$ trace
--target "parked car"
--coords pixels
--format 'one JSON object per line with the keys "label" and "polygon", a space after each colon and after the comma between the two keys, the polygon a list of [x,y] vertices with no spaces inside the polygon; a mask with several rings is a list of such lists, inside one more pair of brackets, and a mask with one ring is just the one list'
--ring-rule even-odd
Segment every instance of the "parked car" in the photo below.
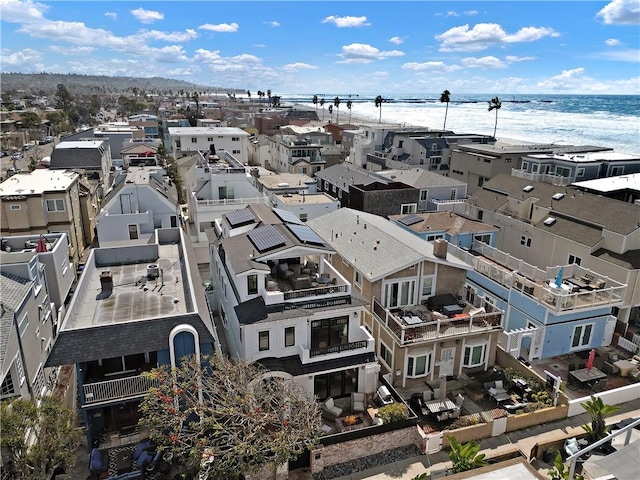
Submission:
{"label": "parked car", "polygon": [[11,158],[14,160],[19,160],[23,158],[25,156],[20,152],[16,152],[18,153],[14,153]]}

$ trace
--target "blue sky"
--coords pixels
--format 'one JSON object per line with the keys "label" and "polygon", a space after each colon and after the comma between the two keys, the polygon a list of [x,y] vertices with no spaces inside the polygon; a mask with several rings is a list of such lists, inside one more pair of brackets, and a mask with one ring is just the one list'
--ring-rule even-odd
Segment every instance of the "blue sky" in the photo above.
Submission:
{"label": "blue sky", "polygon": [[0,0],[1,72],[43,72],[175,78],[205,85],[286,93],[384,94],[389,93],[437,93],[446,89],[458,93],[506,92],[515,93],[640,94],[640,2],[636,0],[588,1],[472,1],[251,1],[44,1]]}

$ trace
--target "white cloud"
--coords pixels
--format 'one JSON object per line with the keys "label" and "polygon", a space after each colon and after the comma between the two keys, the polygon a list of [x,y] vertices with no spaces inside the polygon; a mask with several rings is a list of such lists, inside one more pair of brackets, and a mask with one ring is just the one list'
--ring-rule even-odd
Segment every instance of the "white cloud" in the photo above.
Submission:
{"label": "white cloud", "polygon": [[176,45],[171,45],[160,48],[156,48],[150,49],[148,54],[150,59],[162,63],[176,63],[188,60],[188,58],[182,46]]}
{"label": "white cloud", "polygon": [[619,61],[624,62],[637,63],[640,56],[640,50],[636,49],[627,49],[623,50],[610,50],[601,52],[592,56],[596,58],[612,61]]}
{"label": "white cloud", "polygon": [[238,30],[239,26],[236,22],[229,24],[224,23],[220,24],[204,24],[197,27],[200,29],[218,32],[221,33],[226,33],[235,32]]}
{"label": "white cloud", "polygon": [[461,63],[466,67],[470,68],[491,69],[496,69],[507,68],[508,63],[502,61],[494,56],[487,56],[478,58],[470,57],[461,59]]}
{"label": "white cloud", "polygon": [[17,52],[11,53],[3,51],[0,54],[0,59],[3,66],[28,66],[42,59],[41,53],[32,49],[27,48]]}
{"label": "white cloud", "polygon": [[507,55],[505,58],[506,62],[513,63],[527,61],[535,60],[536,58],[537,57],[530,56],[516,57],[518,56]]}
{"label": "white cloud", "polygon": [[109,12],[109,11],[104,13],[105,16],[110,18],[114,20],[117,20],[118,17],[116,12]]}
{"label": "white cloud", "polygon": [[84,55],[92,53],[96,49],[88,46],[84,47],[82,46],[76,47],[52,45],[47,48],[47,50],[60,55],[70,56],[79,55]]}
{"label": "white cloud", "polygon": [[636,0],[613,0],[598,12],[597,16],[602,18],[605,24],[612,25],[640,25],[640,3]]}
{"label": "white cloud", "polygon": [[370,26],[371,24],[367,22],[367,17],[365,16],[356,17],[352,16],[339,17],[335,16],[328,16],[322,20],[322,23],[333,23],[336,27],[341,28],[346,28],[359,27]]}
{"label": "white cloud", "polygon": [[376,60],[381,60],[386,58],[403,56],[405,53],[397,50],[386,51],[382,51],[372,46],[367,44],[354,43],[342,47],[342,53],[337,56],[344,57],[344,60],[338,63],[370,63]]}
{"label": "white cloud", "polygon": [[543,81],[537,83],[537,87],[541,87],[541,90],[572,90],[578,85],[582,84],[585,77],[584,75],[585,69],[581,67],[564,71],[560,74]]}
{"label": "white cloud", "polygon": [[25,1],[13,0],[3,0],[0,4],[0,16],[3,21],[14,23],[30,23],[39,21],[43,18],[43,14],[49,10],[49,6],[29,0]]}
{"label": "white cloud", "polygon": [[194,61],[197,62],[210,63],[218,61],[222,59],[218,50],[214,51],[203,49],[197,49],[193,58]]}
{"label": "white cloud", "polygon": [[491,23],[482,23],[475,25],[471,30],[468,24],[452,28],[444,33],[435,36],[436,40],[441,41],[440,51],[447,52],[466,52],[480,51],[489,48],[490,46],[509,43],[531,42],[549,36],[559,36],[553,29],[544,27],[526,27],[513,34],[507,34],[500,25]]}
{"label": "white cloud", "polygon": [[447,17],[456,17],[460,16],[457,12],[453,11],[447,11],[445,15]]}
{"label": "white cloud", "polygon": [[606,41],[605,39],[605,44],[610,47],[620,46],[621,44],[621,42],[617,39],[607,39]]}
{"label": "white cloud", "polygon": [[400,37],[396,36],[393,37],[388,40],[391,43],[398,45],[402,44],[404,41],[404,39]]}
{"label": "white cloud", "polygon": [[161,40],[171,42],[186,42],[194,39],[198,37],[198,33],[192,29],[188,29],[184,32],[164,32],[155,30],[145,31],[142,32],[138,35],[142,38],[146,38],[156,40]]}
{"label": "white cloud", "polygon": [[268,25],[274,28],[280,27],[282,25],[279,22],[275,21],[269,21],[271,22],[266,22],[267,24]]}
{"label": "white cloud", "polygon": [[409,62],[402,65],[402,68],[406,70],[417,71],[430,71],[438,73],[449,73],[457,71],[461,69],[462,67],[458,65],[447,65],[440,61],[431,61],[429,62]]}
{"label": "white cloud", "polygon": [[475,10],[468,10],[470,11],[465,11],[462,13],[466,16],[471,16],[478,15],[479,12]]}
{"label": "white cloud", "polygon": [[149,24],[159,20],[163,20],[165,15],[160,12],[151,10],[146,10],[142,8],[138,8],[129,12],[140,22],[145,24]]}
{"label": "white cloud", "polygon": [[316,69],[319,67],[305,63],[299,62],[295,62],[297,63],[287,64],[282,67],[286,70],[292,70],[311,69]]}

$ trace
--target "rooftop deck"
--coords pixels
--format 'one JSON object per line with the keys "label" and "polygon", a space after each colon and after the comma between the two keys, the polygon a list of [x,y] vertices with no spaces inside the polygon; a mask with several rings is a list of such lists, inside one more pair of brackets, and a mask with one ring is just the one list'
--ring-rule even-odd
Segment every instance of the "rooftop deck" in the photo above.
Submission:
{"label": "rooftop deck", "polygon": [[625,296],[626,285],[575,264],[563,266],[563,277],[559,286],[555,284],[558,278],[558,267],[550,267],[545,270],[535,267],[481,242],[474,241],[473,250],[467,251],[453,245],[449,245],[449,252],[458,258],[472,265],[475,271],[508,288],[512,288],[544,305],[549,309],[558,313],[597,306],[620,304]]}
{"label": "rooftop deck", "polygon": [[[129,263],[114,256],[111,262],[94,258],[94,262],[88,263],[79,282],[78,289],[70,308],[70,312],[62,329],[67,330],[119,323],[187,313],[189,309],[186,301],[189,282],[183,276],[183,260],[180,256],[180,244],[166,244],[162,245],[143,245],[130,247],[132,258],[137,258],[138,263]],[[106,288],[103,284],[107,271],[112,280],[112,288]],[[157,276],[150,276],[148,268],[151,264],[157,266]],[[120,249],[102,249],[103,257],[108,257],[110,252]],[[156,251],[156,258],[147,257]]]}

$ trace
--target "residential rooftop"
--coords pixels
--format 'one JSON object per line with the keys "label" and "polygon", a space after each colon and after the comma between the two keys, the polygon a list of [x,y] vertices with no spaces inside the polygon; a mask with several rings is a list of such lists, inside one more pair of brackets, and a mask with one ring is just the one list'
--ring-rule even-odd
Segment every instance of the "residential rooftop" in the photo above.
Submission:
{"label": "residential rooftop", "polygon": [[425,213],[389,215],[389,218],[398,222],[406,226],[410,230],[421,233],[435,231],[444,231],[452,235],[481,232],[486,233],[500,230],[492,225],[469,219],[450,212],[425,212]]}
{"label": "residential rooftop", "polygon": [[484,209],[494,211],[508,209],[510,200],[516,199],[521,202],[532,201],[537,207],[549,209],[556,220],[565,219],[549,225],[544,224],[545,216],[537,225],[561,236],[582,242],[585,240],[576,234],[584,233],[573,230],[593,229],[593,235],[598,235],[604,229],[624,235],[628,235],[640,227],[640,213],[638,206],[613,199],[580,191],[575,188],[555,186],[551,184],[523,179],[506,174],[499,174],[483,184],[483,188],[475,192],[468,201]]}
{"label": "residential rooftop", "polygon": [[84,139],[86,140],[68,141],[63,141],[59,143],[55,146],[55,149],[63,150],[68,149],[93,149],[98,148],[104,144],[105,140],[103,139]]}
{"label": "residential rooftop", "polygon": [[79,175],[73,171],[67,170],[37,169],[29,173],[21,173],[12,176],[0,184],[0,197],[15,196],[20,196],[41,195],[45,192],[65,191],[77,180]]}
{"label": "residential rooftop", "polygon": [[[132,322],[140,320],[180,315],[191,311],[189,295],[190,282],[184,277],[183,264],[184,259],[180,255],[181,244],[173,242],[162,244],[135,245],[124,247],[94,249],[92,258],[93,262],[86,265],[78,285],[73,302],[70,306],[69,313],[61,327],[61,331]],[[111,287],[104,285],[110,279],[112,283]]]}
{"label": "residential rooftop", "polygon": [[467,186],[466,182],[461,181],[439,174],[429,171],[423,168],[412,167],[408,169],[399,169],[379,171],[374,174],[377,177],[382,177],[389,181],[401,182],[410,186],[418,188],[433,186]]}
{"label": "residential rooftop", "polygon": [[238,135],[248,137],[251,135],[238,127],[221,127],[205,126],[203,127],[169,127],[169,131],[170,135],[205,135],[214,133],[218,135]]}
{"label": "residential rooftop", "polygon": [[265,175],[261,174],[257,179],[257,181],[269,189],[290,188],[295,188],[296,186],[300,186],[300,188],[306,188],[308,184],[316,184],[315,180],[307,175],[302,174],[282,173],[277,174],[273,173],[269,175]]}
{"label": "residential rooftop", "polygon": [[576,163],[585,163],[603,161],[624,161],[637,160],[639,157],[628,154],[611,151],[587,151],[589,152],[577,153],[572,153],[532,154],[527,157],[540,160],[550,159]]}
{"label": "residential rooftop", "polygon": [[274,195],[278,198],[279,202],[289,205],[316,204],[332,204],[337,201],[325,193],[308,194],[288,193]]}
{"label": "residential rooftop", "polygon": [[622,175],[575,182],[571,185],[577,188],[598,191],[604,193],[609,193],[624,190],[632,190],[640,192],[640,173],[634,173]]}

